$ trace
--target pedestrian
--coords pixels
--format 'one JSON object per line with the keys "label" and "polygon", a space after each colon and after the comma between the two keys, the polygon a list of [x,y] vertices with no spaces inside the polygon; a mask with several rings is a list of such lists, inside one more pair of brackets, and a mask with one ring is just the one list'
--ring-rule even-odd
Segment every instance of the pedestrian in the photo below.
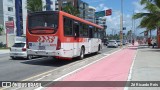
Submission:
{"label": "pedestrian", "polygon": [[134,38],[132,41],[132,45],[134,45]]}
{"label": "pedestrian", "polygon": [[156,45],[156,39],[153,39],[152,42],[152,47],[153,49]]}
{"label": "pedestrian", "polygon": [[151,38],[148,38],[148,46],[151,46]]}

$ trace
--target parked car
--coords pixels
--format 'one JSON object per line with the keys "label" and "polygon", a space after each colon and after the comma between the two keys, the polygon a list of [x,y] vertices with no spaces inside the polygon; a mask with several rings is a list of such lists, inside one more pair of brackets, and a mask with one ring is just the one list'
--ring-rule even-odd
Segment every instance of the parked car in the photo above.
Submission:
{"label": "parked car", "polygon": [[117,44],[116,40],[109,40],[108,43],[108,47],[116,47],[117,49],[118,45],[118,42]]}
{"label": "parked car", "polygon": [[15,59],[19,57],[30,59],[32,59],[32,56],[31,56],[27,54],[26,42],[17,42],[19,43],[15,43],[10,49],[10,57],[13,59]]}
{"label": "parked car", "polygon": [[121,41],[119,40],[115,41],[117,42],[118,46],[120,46]]}

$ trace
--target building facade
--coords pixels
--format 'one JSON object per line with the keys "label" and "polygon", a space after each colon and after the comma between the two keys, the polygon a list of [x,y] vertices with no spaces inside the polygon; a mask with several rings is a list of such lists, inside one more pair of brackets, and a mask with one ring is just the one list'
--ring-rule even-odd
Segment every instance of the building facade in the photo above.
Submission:
{"label": "building facade", "polygon": [[[27,0],[0,0],[0,25],[4,26],[4,30],[5,29],[3,33],[4,35],[6,32],[5,23],[8,21],[13,21],[14,23],[14,31],[13,33],[9,33],[17,36],[20,36],[24,34],[26,34],[26,23],[27,11],[26,6],[27,6],[26,4]],[[43,4],[43,7],[46,6],[46,8],[44,8],[44,11],[49,10],[55,10],[55,4],[56,0],[42,0]]]}
{"label": "building facade", "polygon": [[4,32],[3,30],[2,34],[6,33],[6,24],[4,24],[8,21],[13,21],[14,27],[13,31],[9,34],[15,34],[16,33],[16,29],[15,22],[16,24],[16,19],[15,10],[16,12],[15,7],[15,0],[0,0],[0,26],[1,24],[4,28]]}
{"label": "building facade", "polygon": [[96,18],[96,24],[100,25],[104,27],[106,26],[106,17],[98,17],[100,18]]}
{"label": "building facade", "polygon": [[95,13],[96,9],[94,7],[90,6],[89,5],[88,14],[88,21],[95,23]]}

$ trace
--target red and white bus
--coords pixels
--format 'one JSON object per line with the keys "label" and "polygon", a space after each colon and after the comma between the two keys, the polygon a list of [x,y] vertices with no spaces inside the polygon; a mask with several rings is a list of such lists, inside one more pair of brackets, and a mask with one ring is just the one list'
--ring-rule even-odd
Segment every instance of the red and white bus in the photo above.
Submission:
{"label": "red and white bus", "polygon": [[100,38],[100,31],[102,31],[103,27],[77,17],[61,11],[43,11],[41,12],[37,12],[29,14],[27,20],[27,28],[26,32],[27,42],[28,53],[29,55],[40,56],[52,56],[58,58],[66,58],[70,59],[74,57],[79,57],[79,59],[83,59],[85,54],[88,54],[100,51],[102,46],[102,42]]}

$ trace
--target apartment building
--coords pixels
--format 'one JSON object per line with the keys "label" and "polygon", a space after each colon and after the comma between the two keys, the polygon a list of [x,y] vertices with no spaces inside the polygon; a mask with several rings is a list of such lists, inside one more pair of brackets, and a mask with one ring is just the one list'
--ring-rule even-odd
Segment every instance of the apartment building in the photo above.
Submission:
{"label": "apartment building", "polygon": [[95,13],[96,9],[94,7],[90,6],[89,5],[88,14],[88,19],[87,20],[91,22],[95,23]]}
{"label": "apartment building", "polygon": [[[4,24],[8,21],[13,21],[14,23],[14,28],[13,32],[8,33],[10,34],[13,34],[19,36],[23,35],[21,34],[26,34],[26,23],[27,11],[26,6],[27,6],[26,4],[27,0],[0,0],[0,25],[3,25],[5,29],[5,27],[6,25]],[[43,4],[43,6],[47,6],[48,7],[44,8],[44,11],[49,10],[55,10],[55,4],[56,0],[42,0]],[[6,28],[3,33],[5,34],[6,32]]]}
{"label": "apartment building", "polygon": [[96,18],[96,24],[100,25],[104,27],[106,26],[106,17],[98,17],[100,18]]}
{"label": "apartment building", "polygon": [[5,29],[2,34],[6,33],[6,29],[5,28],[6,24],[4,24],[8,21],[13,21],[14,27],[14,29],[10,31],[10,34],[15,34],[16,33],[16,29],[15,25],[16,21],[15,8],[15,0],[0,0],[0,25],[4,26],[4,30]]}

